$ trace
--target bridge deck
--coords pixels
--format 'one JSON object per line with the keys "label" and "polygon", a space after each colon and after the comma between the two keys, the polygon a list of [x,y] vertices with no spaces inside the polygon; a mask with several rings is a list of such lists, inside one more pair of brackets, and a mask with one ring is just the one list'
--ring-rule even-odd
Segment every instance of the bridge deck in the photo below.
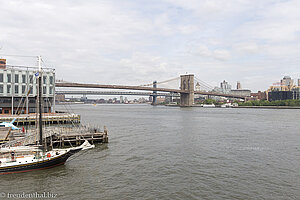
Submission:
{"label": "bridge deck", "polygon": [[[165,92],[171,92],[176,93],[187,94],[190,92],[187,90],[174,89],[164,88],[158,88],[139,86],[135,86],[115,85],[110,85],[94,84],[74,83],[62,82],[58,82],[57,84],[56,82],[56,87],[70,87],[89,88],[93,88],[112,89],[116,89],[135,90],[156,91]],[[194,91],[194,94],[208,95],[215,96],[220,96],[232,98],[245,98],[245,96],[234,95],[230,94],[218,93],[212,92]]]}

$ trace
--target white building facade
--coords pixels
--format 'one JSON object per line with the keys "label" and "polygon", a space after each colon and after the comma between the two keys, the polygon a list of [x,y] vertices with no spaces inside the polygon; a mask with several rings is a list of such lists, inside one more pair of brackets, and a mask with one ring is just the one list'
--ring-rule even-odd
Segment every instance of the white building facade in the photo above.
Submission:
{"label": "white building facade", "polygon": [[[37,85],[37,68],[30,67],[6,66],[0,68],[0,114],[7,114],[30,113],[35,113],[36,109],[36,99],[38,90]],[[55,69],[43,69],[42,78],[42,92],[44,99],[43,106],[44,104],[44,112],[51,112],[54,105],[55,87]]]}

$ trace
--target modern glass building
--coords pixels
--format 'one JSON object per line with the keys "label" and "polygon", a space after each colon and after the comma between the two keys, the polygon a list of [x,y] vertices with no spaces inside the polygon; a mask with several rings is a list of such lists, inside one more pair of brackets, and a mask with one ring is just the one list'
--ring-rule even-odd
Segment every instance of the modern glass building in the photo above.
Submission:
{"label": "modern glass building", "polygon": [[[33,67],[14,66],[2,65],[0,68],[0,114],[7,114],[30,113],[36,113],[36,99],[38,90],[37,89],[37,68]],[[55,92],[55,70],[48,68],[43,68],[42,79],[42,92],[44,99],[43,105],[44,107],[44,112],[51,112],[54,105],[55,99],[54,100]]]}

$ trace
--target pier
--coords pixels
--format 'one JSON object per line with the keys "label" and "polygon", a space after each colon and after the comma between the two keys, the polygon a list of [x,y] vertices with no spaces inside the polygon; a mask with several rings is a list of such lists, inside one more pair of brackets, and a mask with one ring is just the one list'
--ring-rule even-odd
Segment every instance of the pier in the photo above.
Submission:
{"label": "pier", "polygon": [[[102,143],[108,143],[108,130],[104,126],[103,131],[98,128],[83,126],[67,127],[63,127],[52,126],[44,128],[44,140],[47,144],[47,146],[57,147],[62,148],[72,146],[77,146],[81,144],[86,140],[93,144]],[[35,129],[30,129],[26,134],[19,130],[12,130],[4,127],[0,129],[0,141],[1,147],[9,147],[22,146],[33,145],[37,143],[38,139],[37,134]]]}
{"label": "pier", "polygon": [[[49,124],[65,124],[69,123],[72,124],[76,124],[80,123],[80,116],[79,114],[69,113],[43,113],[43,117],[42,118],[44,123]],[[36,121],[36,115],[34,112],[33,114],[29,114],[11,115],[0,115],[0,122],[10,122],[15,118],[17,118],[14,124],[19,125],[34,125]]]}

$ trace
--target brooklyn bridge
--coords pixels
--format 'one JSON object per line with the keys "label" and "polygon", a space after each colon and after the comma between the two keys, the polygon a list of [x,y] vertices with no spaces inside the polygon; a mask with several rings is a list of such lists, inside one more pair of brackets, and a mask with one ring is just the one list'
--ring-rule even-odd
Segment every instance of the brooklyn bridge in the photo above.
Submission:
{"label": "brooklyn bridge", "polygon": [[[92,84],[58,81],[54,84],[56,88],[64,88],[63,90],[56,90],[56,94],[60,94],[71,95],[71,94],[78,95],[128,95],[149,96],[153,96],[153,104],[155,104],[157,96],[163,96],[180,97],[180,106],[186,107],[193,106],[195,94],[211,96],[218,96],[237,99],[244,99],[246,96],[237,95],[233,94],[227,94],[218,92],[214,92],[212,89],[213,87],[197,78],[192,74],[187,74],[168,80],[159,82],[155,81],[152,83],[138,86],[118,85]],[[123,92],[117,91],[118,92],[106,91],[88,91],[86,90],[91,88],[98,89],[103,89],[126,90],[131,92]],[[173,82],[180,81],[176,89],[173,85],[173,88],[165,87],[157,87],[160,85],[165,85],[169,82]],[[65,88],[85,88],[85,89],[80,91],[76,90],[65,90]],[[133,91],[149,91],[147,92],[132,92]],[[196,83],[197,81],[199,89],[195,83]]]}

